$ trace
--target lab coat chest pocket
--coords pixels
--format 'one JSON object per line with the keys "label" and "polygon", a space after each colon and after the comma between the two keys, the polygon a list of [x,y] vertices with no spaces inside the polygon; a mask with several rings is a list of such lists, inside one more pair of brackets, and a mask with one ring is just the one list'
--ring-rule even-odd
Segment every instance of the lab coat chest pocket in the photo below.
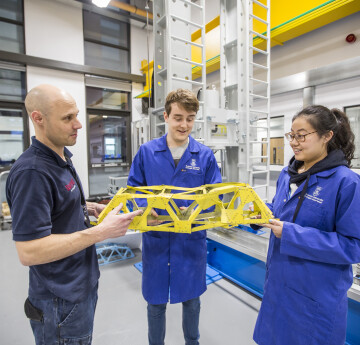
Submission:
{"label": "lab coat chest pocket", "polygon": [[315,228],[323,230],[326,230],[324,224],[325,226],[325,220],[326,212],[325,205],[311,199],[306,195],[296,219],[296,223],[302,226],[306,227],[306,226]]}
{"label": "lab coat chest pocket", "polygon": [[196,187],[200,186],[204,184],[204,176],[201,170],[202,169],[197,170],[193,169],[182,169],[180,173],[180,180],[183,186],[188,187]]}

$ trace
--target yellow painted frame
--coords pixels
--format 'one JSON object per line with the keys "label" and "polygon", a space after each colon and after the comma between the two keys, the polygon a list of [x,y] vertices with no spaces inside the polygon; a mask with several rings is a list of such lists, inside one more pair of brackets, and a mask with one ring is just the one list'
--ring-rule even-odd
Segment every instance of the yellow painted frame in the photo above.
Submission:
{"label": "yellow painted frame", "polygon": [[[130,213],[129,203],[133,205],[133,210],[143,209],[143,214],[134,218],[128,229],[138,230],[142,232],[151,231],[157,231],[183,233],[191,233],[197,231],[218,227],[228,228],[242,224],[252,224],[269,223],[269,219],[273,218],[271,211],[248,184],[242,183],[220,183],[218,184],[205,185],[194,188],[186,188],[162,185],[158,186],[130,187],[121,188],[111,201],[99,216],[97,224],[100,224],[109,212],[121,203],[123,204],[123,213]],[[191,205],[184,210],[180,210],[176,203],[177,200],[184,200],[191,201]],[[150,215],[152,209],[165,210],[169,215],[160,215],[157,219]],[[139,207],[136,200],[146,199],[147,203],[147,207]],[[153,220],[156,219],[163,222],[157,225],[148,225],[148,220]],[[227,195],[231,196],[230,202],[224,203],[221,199]],[[250,202],[254,205],[254,210],[245,210]],[[208,208],[213,208],[213,211],[209,212]]]}

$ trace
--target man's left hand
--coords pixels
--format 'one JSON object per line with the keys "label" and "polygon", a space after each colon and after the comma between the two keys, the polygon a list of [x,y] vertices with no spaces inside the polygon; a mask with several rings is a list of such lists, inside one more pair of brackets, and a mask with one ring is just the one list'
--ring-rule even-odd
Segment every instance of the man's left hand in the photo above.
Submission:
{"label": "man's left hand", "polygon": [[86,202],[89,216],[93,216],[97,218],[106,206],[107,205],[101,204],[100,204],[93,202]]}

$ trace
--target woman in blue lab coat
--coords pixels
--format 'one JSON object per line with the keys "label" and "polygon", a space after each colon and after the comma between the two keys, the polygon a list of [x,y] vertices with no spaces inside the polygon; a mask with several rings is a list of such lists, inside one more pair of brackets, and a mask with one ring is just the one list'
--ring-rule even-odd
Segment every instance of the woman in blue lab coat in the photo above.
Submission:
{"label": "woman in blue lab coat", "polygon": [[[148,304],[149,345],[163,345],[165,336],[165,314],[167,302],[174,303],[183,302],[183,316],[182,323],[185,341],[186,345],[198,345],[199,331],[200,296],[206,289],[206,262],[207,258],[206,231],[200,231],[188,234],[155,231],[151,231],[143,234],[142,256],[143,264],[142,293]],[[198,100],[189,90],[179,89],[169,93],[166,99],[164,118],[168,126],[168,133],[162,137],[148,142],[141,146],[133,161],[128,179],[128,185],[133,186],[170,185],[181,187],[196,187],[206,184],[221,183],[220,171],[213,153],[211,149],[199,143],[190,136],[199,106]],[[184,207],[189,206],[185,201],[177,206]]]}
{"label": "woman in blue lab coat", "polygon": [[254,340],[261,345],[343,345],[345,341],[347,312],[347,292],[353,281],[352,268],[351,264],[360,262],[360,223],[358,218],[360,203],[360,176],[349,169],[354,153],[354,135],[351,130],[347,116],[339,110],[318,106],[309,106],[293,117],[291,132],[285,135],[289,141],[294,154],[287,167],[283,169],[278,179],[276,195],[269,206],[277,219],[263,225],[272,230],[269,243],[263,299],[254,332]]}

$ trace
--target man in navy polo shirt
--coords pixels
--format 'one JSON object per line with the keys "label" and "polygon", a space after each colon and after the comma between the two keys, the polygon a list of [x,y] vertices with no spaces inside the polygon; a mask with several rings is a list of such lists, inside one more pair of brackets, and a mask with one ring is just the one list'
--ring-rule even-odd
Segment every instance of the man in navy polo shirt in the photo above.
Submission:
{"label": "man in navy polo shirt", "polygon": [[30,268],[29,283],[29,296],[25,303],[25,312],[30,321],[37,345],[68,344],[91,344],[95,308],[97,300],[97,291],[99,271],[96,253],[94,244],[103,240],[124,235],[133,218],[142,211],[136,211],[128,214],[118,215],[122,205],[111,211],[100,225],[90,228],[88,215],[98,216],[105,206],[86,202],[80,181],[71,160],[71,152],[64,146],[71,146],[76,143],[77,133],[82,126],[77,117],[79,111],[73,98],[66,92],[50,85],[40,85],[30,91],[25,100],[26,109],[34,125],[35,133],[30,148],[21,155],[12,168],[7,180],[6,193],[13,220],[13,236],[21,263]]}

